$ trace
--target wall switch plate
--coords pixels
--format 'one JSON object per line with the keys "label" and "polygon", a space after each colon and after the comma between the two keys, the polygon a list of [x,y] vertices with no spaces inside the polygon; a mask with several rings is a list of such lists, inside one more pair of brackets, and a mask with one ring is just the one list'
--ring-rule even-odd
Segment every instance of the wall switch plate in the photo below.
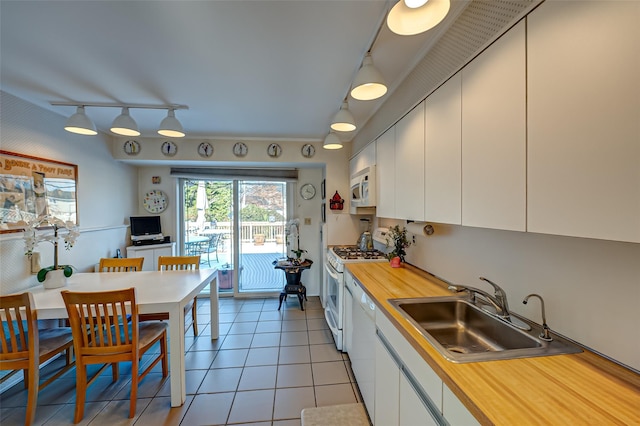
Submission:
{"label": "wall switch plate", "polygon": [[304,225],[311,225],[311,218],[304,218]]}

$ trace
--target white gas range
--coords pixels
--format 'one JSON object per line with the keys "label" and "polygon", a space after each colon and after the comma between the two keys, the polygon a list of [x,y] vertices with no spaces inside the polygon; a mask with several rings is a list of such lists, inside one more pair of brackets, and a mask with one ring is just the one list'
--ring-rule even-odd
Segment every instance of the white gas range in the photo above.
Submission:
{"label": "white gas range", "polygon": [[339,350],[343,350],[343,325],[345,314],[346,299],[345,294],[344,266],[346,263],[363,262],[384,262],[388,261],[385,254],[387,228],[378,228],[373,232],[374,250],[363,251],[359,250],[357,246],[336,246],[330,247],[327,251],[325,266],[326,277],[324,287],[325,318],[333,335],[336,346]]}

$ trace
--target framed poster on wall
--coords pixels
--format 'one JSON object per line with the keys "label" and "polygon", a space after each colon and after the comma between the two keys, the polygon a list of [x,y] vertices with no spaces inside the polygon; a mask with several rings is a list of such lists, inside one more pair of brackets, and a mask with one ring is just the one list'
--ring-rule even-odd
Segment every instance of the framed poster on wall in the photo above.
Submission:
{"label": "framed poster on wall", "polygon": [[65,221],[71,221],[78,224],[77,215],[77,194],[78,172],[77,165],[16,153],[0,150],[0,233],[15,232],[22,230],[21,222],[26,222],[47,214]]}

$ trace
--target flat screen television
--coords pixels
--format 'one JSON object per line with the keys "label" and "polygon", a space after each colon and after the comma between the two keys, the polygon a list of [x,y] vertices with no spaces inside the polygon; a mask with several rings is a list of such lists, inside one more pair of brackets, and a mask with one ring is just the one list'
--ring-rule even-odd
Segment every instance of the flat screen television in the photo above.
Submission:
{"label": "flat screen television", "polygon": [[157,235],[162,233],[161,228],[160,216],[142,216],[138,217],[130,217],[131,232],[131,236]]}

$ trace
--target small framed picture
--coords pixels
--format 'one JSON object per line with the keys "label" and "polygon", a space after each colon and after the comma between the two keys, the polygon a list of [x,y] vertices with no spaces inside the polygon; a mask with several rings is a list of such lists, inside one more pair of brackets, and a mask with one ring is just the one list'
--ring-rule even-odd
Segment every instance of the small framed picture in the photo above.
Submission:
{"label": "small framed picture", "polygon": [[159,176],[153,176],[152,179],[152,184],[160,184],[161,182],[161,177]]}
{"label": "small framed picture", "polygon": [[326,196],[326,181],[327,180],[323,179],[321,185],[321,199],[324,200],[325,200]]}

